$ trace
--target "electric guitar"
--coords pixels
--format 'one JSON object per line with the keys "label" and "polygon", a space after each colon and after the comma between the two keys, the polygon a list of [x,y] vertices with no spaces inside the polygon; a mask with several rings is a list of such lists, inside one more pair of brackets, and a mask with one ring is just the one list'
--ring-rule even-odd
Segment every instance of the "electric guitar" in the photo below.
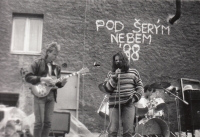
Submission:
{"label": "electric guitar", "polygon": [[[48,84],[44,82],[41,82],[35,85],[32,85],[31,83],[30,89],[33,94],[34,95],[40,98],[43,97],[47,96],[53,88],[57,89],[57,87],[56,86],[48,85]],[[89,69],[87,68],[82,68],[80,71],[67,75],[57,79],[57,77],[55,80],[55,76],[53,77],[52,77],[55,81],[55,83],[62,81],[63,79],[67,79],[68,78],[79,74],[83,74],[89,72]]]}

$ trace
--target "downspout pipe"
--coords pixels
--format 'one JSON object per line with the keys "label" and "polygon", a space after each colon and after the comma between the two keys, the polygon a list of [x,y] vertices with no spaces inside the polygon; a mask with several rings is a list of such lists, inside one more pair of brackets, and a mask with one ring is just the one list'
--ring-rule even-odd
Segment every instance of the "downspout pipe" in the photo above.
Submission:
{"label": "downspout pipe", "polygon": [[180,18],[181,14],[181,0],[176,0],[176,13],[174,17],[169,20],[169,23],[173,25],[174,22]]}

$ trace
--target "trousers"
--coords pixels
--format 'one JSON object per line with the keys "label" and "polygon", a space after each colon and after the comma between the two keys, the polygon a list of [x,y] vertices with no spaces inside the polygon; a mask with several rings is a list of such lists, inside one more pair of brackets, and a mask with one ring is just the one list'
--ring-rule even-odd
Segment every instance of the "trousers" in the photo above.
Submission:
{"label": "trousers", "polygon": [[[123,137],[132,137],[134,125],[135,111],[135,107],[133,102],[129,102],[125,104],[122,104],[121,107],[121,114],[120,118],[122,123],[123,135]],[[117,106],[113,107],[110,107],[109,109],[109,113],[110,123],[108,131],[108,137],[117,137],[118,132],[119,128],[119,107],[115,107]]]}
{"label": "trousers", "polygon": [[33,136],[36,137],[48,137],[51,127],[52,116],[53,114],[55,101],[54,97],[54,93],[52,91],[45,97],[39,98],[35,96],[34,99],[34,112],[35,116],[34,131]]}

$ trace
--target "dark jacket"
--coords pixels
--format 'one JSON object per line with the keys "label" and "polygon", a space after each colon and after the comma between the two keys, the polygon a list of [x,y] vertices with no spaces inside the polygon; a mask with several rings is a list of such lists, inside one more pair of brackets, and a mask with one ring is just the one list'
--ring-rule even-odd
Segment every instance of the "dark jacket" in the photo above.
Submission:
{"label": "dark jacket", "polygon": [[[39,83],[40,82],[40,78],[42,77],[46,77],[48,73],[48,67],[45,59],[41,58],[37,60],[32,63],[28,69],[28,70],[25,75],[25,78],[26,82],[30,83],[34,85]],[[52,74],[50,75],[55,76],[58,78],[60,78],[61,74],[60,75],[61,70],[60,66],[56,65],[57,64],[52,63]],[[52,89],[53,93],[54,91],[54,97],[56,102],[57,95],[57,91],[56,89]],[[61,88],[62,87],[61,82],[59,82],[55,85],[59,88]]]}

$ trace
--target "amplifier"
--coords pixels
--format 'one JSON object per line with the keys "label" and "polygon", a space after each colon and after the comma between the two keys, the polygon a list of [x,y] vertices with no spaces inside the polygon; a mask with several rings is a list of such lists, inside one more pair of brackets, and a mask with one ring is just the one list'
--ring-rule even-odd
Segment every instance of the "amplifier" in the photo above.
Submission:
{"label": "amplifier", "polygon": [[185,92],[184,90],[185,96],[185,100],[190,104],[188,105],[184,105],[183,112],[185,115],[185,119],[184,121],[186,122],[186,126],[187,130],[196,129],[200,129],[200,106],[199,108],[200,104],[200,90],[186,90]]}
{"label": "amplifier", "polygon": [[0,122],[3,120],[4,116],[4,111],[0,110]]}
{"label": "amplifier", "polygon": [[70,131],[70,124],[71,116],[70,112],[64,112],[54,111],[53,117],[52,120],[52,128],[53,132],[56,131],[54,132],[58,132],[69,133]]}
{"label": "amplifier", "polygon": [[18,105],[19,94],[18,93],[4,92],[0,92],[0,104],[2,104],[8,106],[12,106],[17,107]]}
{"label": "amplifier", "polygon": [[185,93],[184,92],[185,96],[185,100],[200,100],[200,90],[188,90],[184,91]]}

